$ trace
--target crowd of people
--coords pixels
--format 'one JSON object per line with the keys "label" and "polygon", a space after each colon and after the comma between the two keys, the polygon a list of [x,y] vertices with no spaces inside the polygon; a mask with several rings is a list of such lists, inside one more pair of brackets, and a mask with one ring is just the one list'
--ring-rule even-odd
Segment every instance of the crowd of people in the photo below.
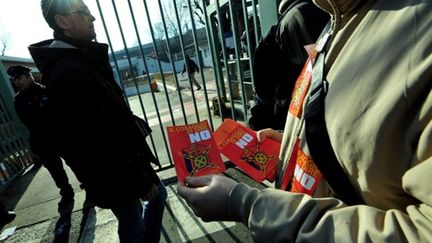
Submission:
{"label": "crowd of people", "polygon": [[[293,26],[280,42],[293,45],[312,44],[296,58],[286,59],[298,63],[300,59],[304,66],[296,69],[296,80],[291,80],[292,91],[283,130],[268,128],[260,129],[257,133],[258,140],[271,139],[281,142],[281,147],[275,188],[255,189],[222,175],[187,177],[185,183],[178,183],[178,192],[187,202],[195,214],[205,221],[242,221],[250,230],[255,242],[430,242],[432,238],[432,205],[430,185],[432,176],[432,17],[432,2],[425,0],[313,0],[315,5],[330,16],[330,22],[320,19],[320,35],[316,31],[310,36],[308,8],[317,11],[310,0],[283,0],[280,8],[289,9],[282,22],[287,26]],[[42,15],[54,32],[54,38],[30,45],[29,50],[43,77],[44,86],[34,82],[29,69],[22,66],[11,67],[7,72],[19,89],[15,103],[17,112],[30,132],[31,148],[50,172],[62,196],[59,208],[73,200],[73,191],[62,168],[62,158],[68,164],[85,190],[88,198],[98,207],[111,209],[118,221],[118,233],[121,242],[159,242],[167,193],[164,186],[150,163],[159,164],[146,143],[146,135],[138,125],[144,122],[134,115],[126,104],[122,91],[115,81],[108,59],[108,45],[95,42],[94,17],[82,0],[41,0]],[[202,86],[192,77],[199,69],[189,57],[182,72],[188,72],[198,89]],[[6,216],[9,223],[15,215],[0,207]],[[294,51],[304,46],[291,46]],[[29,103],[37,104],[34,108]]]}

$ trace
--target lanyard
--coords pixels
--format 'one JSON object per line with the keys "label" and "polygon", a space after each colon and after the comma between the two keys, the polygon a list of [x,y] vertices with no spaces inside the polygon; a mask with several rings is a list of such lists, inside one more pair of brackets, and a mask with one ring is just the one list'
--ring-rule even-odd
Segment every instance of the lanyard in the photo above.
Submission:
{"label": "lanyard", "polygon": [[317,51],[320,52],[314,66],[312,74],[312,80],[310,96],[307,103],[305,111],[306,139],[309,150],[316,165],[336,195],[336,197],[340,199],[349,205],[365,204],[360,192],[354,186],[350,180],[349,176],[342,167],[337,158],[332,147],[328,133],[325,118],[325,100],[329,87],[328,83],[325,78],[324,71],[325,53],[324,48],[329,39],[328,35],[322,45],[317,45]]}

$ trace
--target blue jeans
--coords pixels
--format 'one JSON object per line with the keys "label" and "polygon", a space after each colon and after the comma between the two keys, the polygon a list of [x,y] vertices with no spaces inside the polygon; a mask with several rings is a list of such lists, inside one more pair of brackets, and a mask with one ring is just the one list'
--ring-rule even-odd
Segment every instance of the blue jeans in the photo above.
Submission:
{"label": "blue jeans", "polygon": [[118,232],[121,243],[137,242],[159,242],[162,224],[163,213],[166,203],[167,193],[164,185],[160,180],[158,186],[158,193],[156,197],[150,201],[146,201],[143,203],[138,199],[128,203],[123,206],[114,208],[111,209],[118,221]]}

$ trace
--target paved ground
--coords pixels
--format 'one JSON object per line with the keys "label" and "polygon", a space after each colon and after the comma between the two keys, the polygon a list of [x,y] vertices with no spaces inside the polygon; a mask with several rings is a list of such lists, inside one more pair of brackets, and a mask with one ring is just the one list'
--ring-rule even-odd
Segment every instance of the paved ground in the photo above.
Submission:
{"label": "paved ground", "polygon": [[[6,202],[9,208],[15,210],[17,217],[13,222],[3,228],[17,227],[13,235],[3,242],[119,242],[117,234],[117,222],[111,211],[95,207],[88,210],[83,210],[83,204],[85,197],[85,192],[79,189],[78,183],[69,168],[65,167],[75,190],[75,205],[69,216],[60,218],[56,208],[59,200],[58,190],[55,186],[46,169],[42,168],[34,168],[28,171],[8,186],[0,195],[0,199]],[[176,193],[176,183],[173,179],[173,170],[159,173],[166,183],[168,194],[167,206],[164,214],[162,236],[161,242],[252,242],[250,234],[246,227],[242,223],[226,222],[205,223],[196,217],[184,201]],[[253,186],[261,187],[235,169],[230,168],[226,174],[237,180],[245,182]]]}

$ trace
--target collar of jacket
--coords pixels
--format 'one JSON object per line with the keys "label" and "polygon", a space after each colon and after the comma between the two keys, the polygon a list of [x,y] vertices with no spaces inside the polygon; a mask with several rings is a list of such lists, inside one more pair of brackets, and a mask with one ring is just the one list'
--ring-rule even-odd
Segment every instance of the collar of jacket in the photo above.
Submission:
{"label": "collar of jacket", "polygon": [[74,46],[78,48],[84,56],[90,60],[104,60],[102,61],[108,60],[108,45],[91,41],[84,41],[71,38],[64,35],[62,33],[54,32],[54,39],[57,40],[63,41]]}
{"label": "collar of jacket", "polygon": [[278,10],[279,14],[282,14],[287,8],[292,1],[293,3],[293,0],[282,0],[279,5]]}
{"label": "collar of jacket", "polygon": [[21,90],[17,92],[16,96],[19,97],[25,94],[30,93],[34,93],[35,91],[45,89],[45,88],[46,87],[41,84],[34,81],[33,81],[27,89]]}
{"label": "collar of jacket", "polygon": [[278,13],[281,15],[285,13],[286,11],[290,9],[294,6],[300,3],[304,2],[308,2],[312,3],[312,0],[282,0],[279,5],[278,9]]}
{"label": "collar of jacket", "polygon": [[333,23],[332,28],[332,32],[336,31],[341,27],[341,23],[344,19],[348,18],[353,14],[353,10],[361,3],[367,1],[365,0],[313,0],[313,1],[317,6],[325,11],[331,15]]}

